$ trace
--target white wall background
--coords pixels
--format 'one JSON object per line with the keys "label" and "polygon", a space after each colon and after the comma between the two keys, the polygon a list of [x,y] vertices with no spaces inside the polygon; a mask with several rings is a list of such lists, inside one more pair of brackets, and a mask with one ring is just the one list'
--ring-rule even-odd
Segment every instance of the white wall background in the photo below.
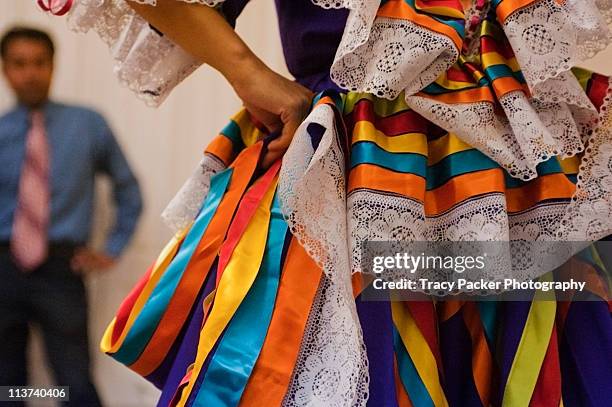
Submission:
{"label": "white wall background", "polygon": [[[89,279],[92,353],[96,383],[106,405],[116,407],[156,405],[157,391],[138,376],[99,352],[97,348],[98,341],[121,301],[171,236],[171,232],[161,221],[159,214],[182,183],[194,170],[206,145],[226,123],[228,119],[240,106],[240,102],[220,75],[208,67],[201,68],[176,89],[158,110],[147,107],[128,90],[119,85],[112,72],[112,62],[105,45],[92,33],[85,35],[76,34],[67,29],[64,19],[47,15],[39,11],[34,0],[0,0],[0,33],[15,24],[31,24],[49,31],[53,36],[57,46],[56,69],[52,95],[57,100],[88,105],[98,110],[108,119],[134,170],[139,177],[144,195],[145,209],[135,237],[117,267],[105,275],[93,276]],[[239,20],[237,29],[256,52],[275,69],[286,72],[281,50],[273,2],[266,0],[252,0]],[[97,230],[95,241],[99,241],[112,216],[108,203],[108,185],[102,180],[99,190],[100,203],[96,218]],[[35,340],[32,353],[32,364],[36,372],[33,378],[36,382],[48,382],[39,341]],[[13,104],[12,96],[4,82],[0,80],[0,113]]]}
{"label": "white wall background", "polygon": [[[58,49],[53,96],[57,100],[88,105],[103,113],[114,128],[116,135],[140,180],[144,195],[145,209],[141,222],[132,243],[115,269],[104,275],[91,276],[89,280],[92,350],[96,383],[106,405],[114,407],[143,406],[156,405],[157,391],[144,380],[97,351],[97,343],[118,305],[172,234],[161,222],[159,215],[174,193],[197,165],[202,150],[240,106],[239,101],[220,75],[209,68],[202,68],[180,85],[159,109],[148,108],[127,90],[119,85],[112,74],[112,62],[107,50],[94,34],[78,35],[69,31],[61,17],[51,17],[39,11],[32,0],[0,0],[0,32],[15,24],[31,24],[49,31],[53,35]],[[269,0],[253,0],[239,20],[237,29],[249,45],[274,69],[286,73],[279,42],[273,2]],[[109,204],[108,186],[103,181],[100,186],[96,238],[98,244],[112,216]],[[49,382],[39,341],[37,337],[31,353],[33,380],[37,383]],[[583,66],[612,75],[612,47],[587,63]],[[0,83],[0,112],[12,106],[12,97],[4,83]]]}

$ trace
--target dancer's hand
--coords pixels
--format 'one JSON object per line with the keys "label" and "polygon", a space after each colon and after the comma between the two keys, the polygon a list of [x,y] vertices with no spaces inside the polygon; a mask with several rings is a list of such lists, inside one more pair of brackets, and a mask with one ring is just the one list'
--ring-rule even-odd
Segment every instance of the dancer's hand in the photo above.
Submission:
{"label": "dancer's hand", "polygon": [[[307,88],[280,75],[268,68],[257,60],[252,61],[253,67],[246,72],[242,73],[243,68],[229,74],[228,79],[238,95],[242,100],[246,109],[271,132],[280,131],[280,136],[268,144],[268,150],[262,161],[262,166],[266,168],[283,155],[289,146],[298,127],[308,113],[313,95]],[[241,64],[242,68],[249,64]]]}
{"label": "dancer's hand", "polygon": [[268,151],[262,164],[266,167],[282,156],[288,147],[298,126],[309,110],[312,94],[308,89],[279,75],[270,69],[252,52],[218,11],[212,8],[193,3],[179,2],[172,0],[157,0],[157,6],[151,6],[132,1],[127,2],[138,13],[150,23],[199,60],[215,68],[228,80],[244,103],[248,111],[271,131],[281,131],[281,136],[268,145]]}

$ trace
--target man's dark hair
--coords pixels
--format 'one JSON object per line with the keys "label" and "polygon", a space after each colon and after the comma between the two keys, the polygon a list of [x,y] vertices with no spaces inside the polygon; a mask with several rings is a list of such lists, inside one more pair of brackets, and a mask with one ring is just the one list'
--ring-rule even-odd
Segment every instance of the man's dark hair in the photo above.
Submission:
{"label": "man's dark hair", "polygon": [[12,41],[20,39],[24,39],[36,41],[43,43],[48,49],[52,58],[54,54],[55,50],[53,41],[48,33],[31,27],[14,27],[7,31],[0,40],[0,55],[2,59],[6,58],[9,46]]}

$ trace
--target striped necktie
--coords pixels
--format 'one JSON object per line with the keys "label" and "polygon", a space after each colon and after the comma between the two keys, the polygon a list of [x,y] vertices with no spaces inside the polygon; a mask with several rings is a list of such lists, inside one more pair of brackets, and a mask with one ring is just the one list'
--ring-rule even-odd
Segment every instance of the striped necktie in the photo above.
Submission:
{"label": "striped necktie", "polygon": [[49,148],[45,132],[44,117],[41,111],[32,111],[30,119],[30,128],[26,136],[26,144],[25,155],[20,178],[17,203],[14,215],[11,239],[11,251],[16,264],[24,271],[29,272],[42,264],[47,257],[48,249],[47,229],[49,220],[49,203],[50,199],[49,188]]}

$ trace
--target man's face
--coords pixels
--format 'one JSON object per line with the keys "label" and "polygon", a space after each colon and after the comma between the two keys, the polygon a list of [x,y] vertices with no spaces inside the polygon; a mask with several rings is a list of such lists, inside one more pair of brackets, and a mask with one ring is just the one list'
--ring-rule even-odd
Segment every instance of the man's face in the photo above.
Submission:
{"label": "man's face", "polygon": [[30,107],[36,107],[43,103],[47,100],[51,83],[53,70],[53,59],[49,50],[43,42],[30,39],[24,39],[20,38],[9,42],[5,56],[3,60],[3,72],[10,86],[13,90],[19,102]]}

